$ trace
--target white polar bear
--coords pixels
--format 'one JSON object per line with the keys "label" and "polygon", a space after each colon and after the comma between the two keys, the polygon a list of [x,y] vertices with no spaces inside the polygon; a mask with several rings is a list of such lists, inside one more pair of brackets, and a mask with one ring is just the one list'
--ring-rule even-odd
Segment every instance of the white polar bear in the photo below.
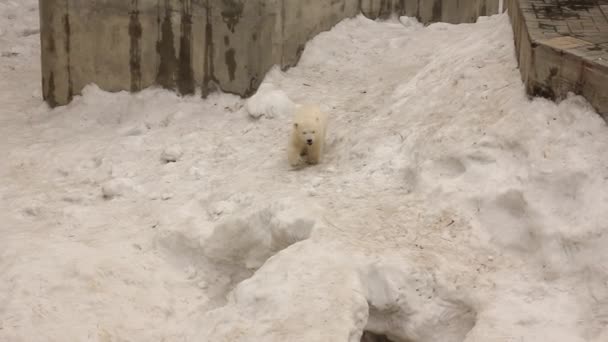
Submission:
{"label": "white polar bear", "polygon": [[291,166],[295,167],[304,163],[313,164],[318,164],[321,160],[324,149],[325,138],[327,123],[327,115],[316,106],[312,105],[300,105],[296,107],[293,122],[293,126],[288,148],[288,159]]}

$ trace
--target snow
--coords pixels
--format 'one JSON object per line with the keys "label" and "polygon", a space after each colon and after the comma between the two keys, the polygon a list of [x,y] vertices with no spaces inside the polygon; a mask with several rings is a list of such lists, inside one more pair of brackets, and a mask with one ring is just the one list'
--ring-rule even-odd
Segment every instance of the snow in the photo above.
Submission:
{"label": "snow", "polygon": [[112,179],[102,184],[102,194],[105,199],[111,199],[117,197],[122,196],[134,190],[133,184],[131,180],[127,178],[115,178],[117,179]]}
{"label": "snow", "polygon": [[[359,341],[364,330],[389,336],[393,341],[606,341],[608,337],[608,225],[608,127],[582,97],[573,96],[558,104],[525,96],[514,56],[512,33],[506,14],[480,19],[477,24],[421,26],[409,17],[379,23],[360,17],[340,22],[332,31],[320,34],[307,45],[299,66],[284,72],[273,68],[260,92],[248,101],[224,94],[182,97],[160,89],[148,89],[137,94],[106,93],[92,84],[68,106],[51,110],[41,102],[37,0],[0,1],[0,150],[5,156],[0,172],[0,341]],[[318,103],[330,112],[327,155],[322,164],[293,172],[287,164],[286,151],[293,103]]]}
{"label": "snow", "polygon": [[161,154],[161,160],[166,163],[172,162],[176,162],[182,157],[183,153],[182,149],[180,145],[174,145],[167,147]]}
{"label": "snow", "polygon": [[284,91],[278,89],[271,83],[262,83],[256,93],[246,101],[246,108],[252,118],[257,119],[263,116],[268,119],[280,118],[285,119],[290,117],[294,113],[295,105]]}

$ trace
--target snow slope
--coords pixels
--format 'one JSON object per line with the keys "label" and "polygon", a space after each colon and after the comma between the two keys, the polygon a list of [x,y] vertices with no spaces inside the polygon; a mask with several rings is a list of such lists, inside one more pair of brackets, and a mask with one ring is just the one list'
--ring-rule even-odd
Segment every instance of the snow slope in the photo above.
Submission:
{"label": "snow slope", "polygon": [[[604,341],[608,339],[608,225],[608,127],[582,98],[574,96],[558,105],[541,99],[530,101],[525,97],[514,57],[511,28],[505,15],[482,18],[474,25],[435,24],[424,28],[409,18],[377,23],[361,17],[347,20],[309,42],[299,65],[287,72],[271,71],[257,97],[248,102],[228,95],[182,97],[154,88],[135,95],[106,93],[91,85],[69,106],[49,110],[40,99],[36,0],[0,1],[0,151],[6,156],[0,171],[0,341],[359,341],[364,330],[386,335],[395,341]],[[325,163],[295,172],[285,161],[292,103],[318,102],[331,113]]]}

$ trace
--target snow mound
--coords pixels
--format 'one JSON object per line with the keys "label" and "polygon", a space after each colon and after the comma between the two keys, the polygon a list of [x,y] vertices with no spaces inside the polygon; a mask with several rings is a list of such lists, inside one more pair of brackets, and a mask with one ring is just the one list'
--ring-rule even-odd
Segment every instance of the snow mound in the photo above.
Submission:
{"label": "snow mound", "polygon": [[[343,250],[341,246],[321,244],[311,241],[306,241],[287,248],[269,260],[250,278],[239,284],[231,294],[226,306],[209,312],[205,319],[206,323],[200,333],[201,340],[257,341],[264,340],[313,341],[340,341],[359,342],[366,331],[365,337],[383,335],[395,342],[416,341],[429,342],[434,341],[461,342],[476,323],[476,311],[464,300],[465,296],[451,289],[434,275],[434,271],[416,266],[409,266],[408,260],[387,258],[370,262],[368,256]],[[322,324],[326,329],[308,329]]]}
{"label": "snow mound", "polygon": [[295,105],[284,91],[276,88],[276,86],[271,83],[262,83],[255,94],[246,101],[246,108],[250,116],[255,119],[261,118],[262,116],[268,119],[280,118],[282,119],[290,117],[294,111]]}
{"label": "snow mound", "polygon": [[[358,279],[352,265],[354,255],[349,257],[335,253],[335,246],[320,245],[308,240],[290,246],[270,259],[250,278],[239,284],[230,295],[226,305],[209,312],[201,319],[202,325],[195,339],[202,341],[229,341],[233,342],[274,341],[341,341],[358,342],[360,335],[351,332],[356,325],[364,325],[366,318],[366,303],[361,291]],[[324,329],[309,329],[320,324],[324,325]]]}
{"label": "snow mound", "polygon": [[420,29],[424,28],[424,25],[418,21],[416,17],[401,16],[400,18],[399,16],[399,21],[403,26],[407,28]]}
{"label": "snow mound", "polygon": [[318,214],[312,214],[309,208],[301,205],[297,205],[295,200],[287,199],[261,208],[252,209],[244,213],[235,213],[223,219],[215,225],[213,232],[204,242],[204,254],[213,262],[234,264],[247,269],[257,269],[272,255],[294,243],[309,238],[316,223]]}
{"label": "snow mound", "polygon": [[271,257],[278,252],[297,242],[308,239],[311,235],[320,215],[320,209],[309,201],[291,198],[269,203],[252,203],[253,197],[247,196],[235,196],[235,197],[213,203],[204,203],[206,207],[215,208],[204,217],[190,218],[187,225],[181,224],[162,232],[158,239],[158,243],[166,252],[169,258],[176,262],[183,268],[193,268],[200,277],[191,276],[199,282],[204,282],[218,302],[223,301],[223,297],[238,283],[249,277]]}
{"label": "snow mound", "polygon": [[367,290],[367,299],[369,307],[369,317],[365,330],[376,334],[383,335],[395,342],[408,341],[432,341],[461,342],[473,327],[476,320],[476,311],[461,299],[445,290],[437,281],[432,272],[412,267],[406,263],[390,260],[365,266],[361,272],[362,282]]}
{"label": "snow mound", "polygon": [[166,163],[176,162],[182,157],[183,153],[182,147],[179,145],[171,145],[163,150],[160,157],[163,162]]}
{"label": "snow mound", "polygon": [[[608,131],[605,123],[581,96],[571,96],[560,103],[526,97],[514,53],[512,29],[506,14],[481,19],[475,24],[436,24],[423,28],[413,20],[372,21],[361,16],[345,20],[308,42],[298,66],[283,72],[277,67],[267,74],[261,90],[248,102],[229,94],[184,96],[156,87],[136,93],[109,93],[91,84],[67,106],[49,109],[40,97],[40,36],[22,34],[38,26],[38,0],[0,1],[0,54],[7,52],[0,65],[0,148],[6,157],[0,172],[0,268],[0,341],[225,341],[229,342],[404,341],[514,341],[607,342],[608,292],[608,158]],[[288,171],[284,159],[288,115],[294,103],[317,103],[330,113],[331,127],[325,163],[297,172]],[[167,164],[159,160],[162,151],[172,145],[180,145],[188,158],[172,152]]]}
{"label": "snow mound", "polygon": [[117,197],[121,197],[129,194],[135,191],[135,186],[132,180],[125,178],[116,178],[105,182],[102,186],[101,191],[104,199],[112,199]]}

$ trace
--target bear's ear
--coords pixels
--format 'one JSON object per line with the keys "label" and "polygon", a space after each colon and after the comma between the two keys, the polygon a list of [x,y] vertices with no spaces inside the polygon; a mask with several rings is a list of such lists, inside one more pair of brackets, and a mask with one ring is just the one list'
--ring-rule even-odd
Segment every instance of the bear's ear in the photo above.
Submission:
{"label": "bear's ear", "polygon": [[298,123],[295,123],[293,124],[295,129],[296,128],[298,127]]}

